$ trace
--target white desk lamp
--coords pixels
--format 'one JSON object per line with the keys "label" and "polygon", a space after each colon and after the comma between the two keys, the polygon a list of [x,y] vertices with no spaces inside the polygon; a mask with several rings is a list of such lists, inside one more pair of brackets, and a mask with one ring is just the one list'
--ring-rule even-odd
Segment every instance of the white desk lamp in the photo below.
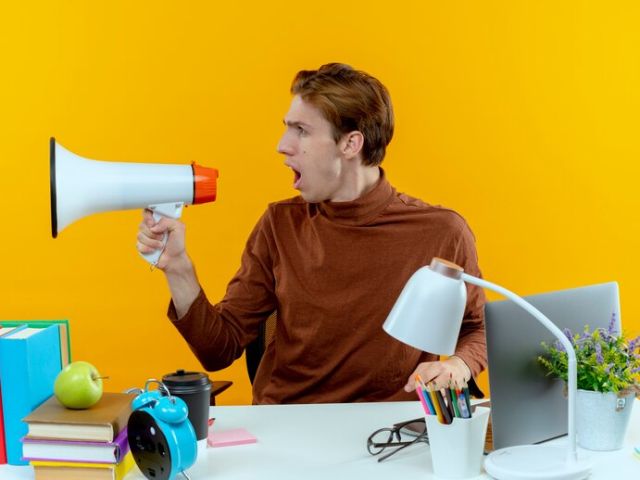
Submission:
{"label": "white desk lamp", "polygon": [[485,468],[488,474],[497,479],[516,480],[551,479],[555,480],[582,479],[589,476],[591,467],[588,463],[577,458],[575,427],[575,403],[577,384],[575,352],[570,342],[560,329],[537,309],[517,295],[499,286],[465,273],[461,267],[442,259],[434,258],[429,267],[423,267],[416,271],[406,284],[383,325],[384,330],[393,337],[418,349],[440,355],[452,355],[455,351],[466,303],[466,289],[465,282],[498,292],[527,311],[555,335],[568,353],[568,444],[566,448],[544,445],[528,445],[509,447],[494,451],[485,459]]}

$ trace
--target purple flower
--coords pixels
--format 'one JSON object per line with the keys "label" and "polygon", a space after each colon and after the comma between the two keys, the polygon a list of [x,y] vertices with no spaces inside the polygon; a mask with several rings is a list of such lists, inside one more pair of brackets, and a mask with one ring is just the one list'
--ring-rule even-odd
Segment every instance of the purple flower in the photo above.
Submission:
{"label": "purple flower", "polygon": [[618,333],[616,329],[616,315],[613,311],[612,316],[610,322],[608,326],[607,332],[612,335],[616,335]]}
{"label": "purple flower", "polygon": [[606,341],[612,336],[608,334],[608,332],[603,328],[597,328],[599,329],[595,329],[593,333],[598,332],[598,333],[600,337],[601,338]]}
{"label": "purple flower", "polygon": [[611,370],[614,366],[614,364],[613,363],[609,363],[605,368],[605,373],[608,374],[609,374]]}
{"label": "purple flower", "polygon": [[568,339],[571,343],[572,345],[574,344],[572,332],[567,328],[566,327],[563,331],[563,332]]}
{"label": "purple flower", "polygon": [[563,344],[558,340],[557,339],[554,343],[554,348],[560,352],[565,352],[565,349]]}
{"label": "purple flower", "polygon": [[596,359],[598,364],[602,364],[603,363],[603,359],[601,345],[598,343],[595,344]]}
{"label": "purple flower", "polygon": [[631,370],[632,375],[633,374],[636,374],[640,372],[640,367],[638,367]]}

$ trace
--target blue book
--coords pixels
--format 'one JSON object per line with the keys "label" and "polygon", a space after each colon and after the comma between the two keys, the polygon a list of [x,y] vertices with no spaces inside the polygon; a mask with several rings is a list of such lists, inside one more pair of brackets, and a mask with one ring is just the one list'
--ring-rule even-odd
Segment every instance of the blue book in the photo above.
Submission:
{"label": "blue book", "polygon": [[54,324],[59,324],[61,350],[61,359],[63,368],[71,362],[71,345],[69,320],[65,319],[59,320],[0,320],[0,326],[5,327],[14,327],[23,326],[35,328],[45,328]]}
{"label": "blue book", "polygon": [[26,465],[28,462],[22,458],[22,447],[21,438],[27,434],[28,425],[21,420],[53,395],[53,386],[57,375],[61,370],[60,334],[58,325],[52,325],[46,328],[23,328],[0,337],[0,384],[2,388],[2,404],[4,423],[7,463],[13,465]]}

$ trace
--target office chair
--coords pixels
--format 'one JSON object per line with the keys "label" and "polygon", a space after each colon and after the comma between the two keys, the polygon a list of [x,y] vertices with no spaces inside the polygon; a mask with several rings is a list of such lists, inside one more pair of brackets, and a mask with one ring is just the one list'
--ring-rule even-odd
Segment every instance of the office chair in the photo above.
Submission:
{"label": "office chair", "polygon": [[260,326],[258,337],[245,348],[246,363],[250,382],[253,383],[259,364],[268,344],[272,341],[275,330],[277,318],[277,311],[274,311]]}
{"label": "office chair", "polygon": [[216,405],[215,401],[215,397],[219,394],[223,392],[231,386],[233,382],[224,380],[222,381],[212,381],[211,384],[210,402],[210,406],[214,406]]}

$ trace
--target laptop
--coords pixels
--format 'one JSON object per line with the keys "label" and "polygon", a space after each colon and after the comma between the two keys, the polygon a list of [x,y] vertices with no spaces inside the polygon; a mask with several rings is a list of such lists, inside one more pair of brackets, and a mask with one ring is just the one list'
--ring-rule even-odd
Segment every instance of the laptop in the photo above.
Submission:
{"label": "laptop", "polygon": [[[537,443],[567,434],[567,401],[563,394],[564,382],[547,376],[537,360],[538,356],[544,353],[541,342],[552,344],[556,337],[531,315],[510,300],[486,303],[485,314],[489,381],[490,389],[493,448],[497,449],[511,446]],[[522,297],[544,314],[562,330],[568,327],[573,333],[582,332],[587,324],[591,329],[608,327],[614,314],[616,331],[621,331],[618,283],[607,283]]]}

